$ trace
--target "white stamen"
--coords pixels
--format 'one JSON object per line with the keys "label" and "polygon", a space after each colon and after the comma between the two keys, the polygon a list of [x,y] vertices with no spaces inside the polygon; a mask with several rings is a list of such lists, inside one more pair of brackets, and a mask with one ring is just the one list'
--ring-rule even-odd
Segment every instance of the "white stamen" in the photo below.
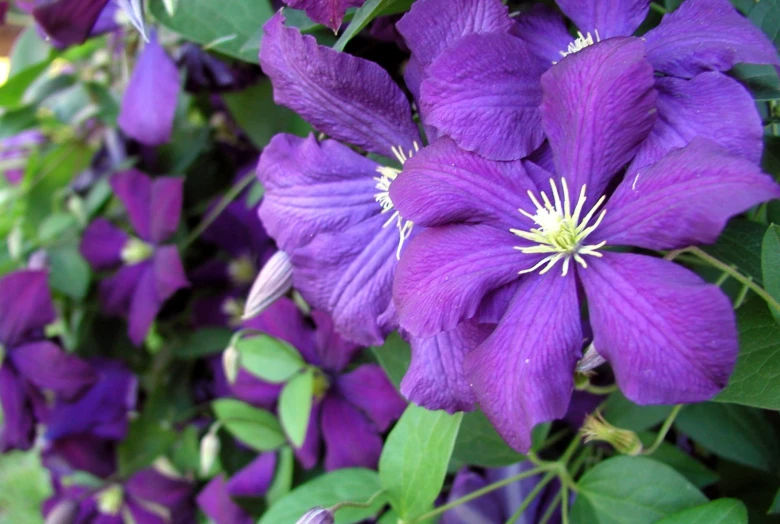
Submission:
{"label": "white stamen", "polygon": [[[571,54],[578,52],[587,47],[601,41],[598,30],[594,30],[595,40],[592,34],[589,32],[583,35],[583,33],[579,31],[577,32],[578,38],[569,43],[566,50],[560,51],[558,52],[563,58]],[[553,65],[558,62],[553,61]]]}
{"label": "white stamen", "polygon": [[515,246],[515,249],[527,254],[549,254],[532,267],[519,272],[519,274],[531,273],[544,266],[538,273],[544,274],[554,267],[562,259],[562,275],[567,276],[572,259],[583,268],[588,267],[583,255],[603,257],[598,250],[606,244],[605,240],[595,245],[583,245],[583,241],[599,226],[605,216],[606,210],[602,209],[599,215],[591,225],[595,215],[606,199],[603,195],[580,221],[580,216],[586,201],[586,185],[582,186],[573,213],[572,212],[568,186],[564,178],[560,178],[563,200],[554,179],[550,179],[554,205],[544,192],[540,192],[542,203],[529,189],[528,195],[537,212],[532,214],[522,209],[517,209],[521,214],[530,219],[540,227],[527,230],[509,229],[512,233],[535,244],[530,246]]}
{"label": "white stamen", "polygon": [[[394,205],[389,194],[390,185],[397,177],[401,171],[391,167],[381,166],[376,169],[381,176],[373,178],[377,183],[374,187],[380,191],[375,194],[375,200],[379,203],[382,208],[381,213],[387,213],[393,211],[388,220],[383,224],[383,228],[395,222],[399,232],[399,244],[396,253],[397,259],[400,259],[400,255],[403,244],[409,237],[413,228],[413,222],[408,220],[403,219],[398,211],[394,209]],[[401,166],[419,150],[418,142],[413,142],[414,150],[410,150],[406,154],[400,146],[393,146],[391,149]]]}

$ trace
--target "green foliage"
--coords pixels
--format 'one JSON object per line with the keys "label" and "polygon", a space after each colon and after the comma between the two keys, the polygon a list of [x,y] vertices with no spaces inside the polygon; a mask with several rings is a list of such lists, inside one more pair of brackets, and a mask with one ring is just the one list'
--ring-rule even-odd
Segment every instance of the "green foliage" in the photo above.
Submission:
{"label": "green foliage", "polygon": [[240,355],[241,365],[246,370],[259,378],[272,383],[284,383],[303,368],[306,364],[296,349],[286,342],[264,334],[243,338],[236,342],[235,346]]}
{"label": "green foliage", "polygon": [[283,445],[286,441],[284,434],[278,420],[268,411],[256,408],[243,402],[232,399],[220,399],[212,402],[212,407],[217,418],[232,435],[246,445],[257,451],[270,451]]}
{"label": "green foliage", "polygon": [[746,524],[748,520],[747,510],[744,504],[738,500],[725,498],[713,501],[703,505],[687,509],[669,516],[657,522],[657,524]]}
{"label": "green foliage", "polygon": [[[687,479],[694,485],[699,488],[703,488],[717,482],[719,478],[717,474],[712,471],[690,455],[686,453],[676,446],[668,442],[662,442],[658,448],[654,451],[650,457],[673,468]],[[640,433],[638,435],[645,449],[649,448],[655,441],[657,435],[650,433]]]}
{"label": "green foliage", "polygon": [[344,31],[337,42],[332,47],[338,51],[343,51],[349,41],[378,16],[387,15],[406,11],[411,5],[414,0],[367,0],[356,12],[349,25]]}
{"label": "green foliage", "polygon": [[279,400],[279,413],[280,421],[290,441],[296,448],[303,445],[310,420],[312,405],[312,397],[314,385],[314,370],[310,368],[296,375],[287,382],[282,390]]}
{"label": "green foliage", "polygon": [[645,430],[663,421],[671,412],[672,406],[658,405],[640,406],[625,398],[620,391],[615,391],[609,398],[605,407],[604,414],[605,418],[612,424],[617,427],[634,431],[640,431]]}
{"label": "green foliage", "polygon": [[173,353],[177,358],[186,359],[196,359],[221,353],[228,345],[232,336],[232,332],[230,329],[221,327],[206,327],[189,333],[178,343],[173,348]]}
{"label": "green foliage", "polygon": [[482,411],[478,410],[473,412],[464,413],[460,428],[453,451],[453,457],[467,464],[489,467],[498,467],[510,465],[524,460],[525,456],[517,452],[508,445],[498,433]]}
{"label": "green foliage", "polygon": [[[761,252],[762,270],[762,274],[765,290],[775,299],[780,301],[780,227],[772,223],[767,230],[763,239]],[[780,312],[775,308],[770,308],[776,320],[780,320]]]}
{"label": "green foliage", "polygon": [[708,253],[726,264],[736,267],[746,276],[762,285],[761,256],[761,248],[766,229],[765,225],[742,219],[733,219],[728,224],[725,230],[714,245],[701,247]]}
{"label": "green foliage", "polygon": [[378,361],[389,377],[397,389],[400,389],[400,384],[411,360],[411,350],[409,344],[402,339],[398,332],[393,332],[387,338],[384,344],[380,347],[373,347],[371,348]]}
{"label": "green foliage", "polygon": [[80,254],[77,245],[57,247],[48,250],[50,270],[49,277],[52,288],[65,294],[76,300],[84,299],[88,291],[91,279],[91,271],[89,265]]}
{"label": "green foliage", "polygon": [[175,431],[149,416],[142,416],[132,421],[126,439],[119,444],[118,450],[119,472],[123,477],[127,477],[140,470],[149,466],[159,457],[165,455],[177,439],[177,435]]}

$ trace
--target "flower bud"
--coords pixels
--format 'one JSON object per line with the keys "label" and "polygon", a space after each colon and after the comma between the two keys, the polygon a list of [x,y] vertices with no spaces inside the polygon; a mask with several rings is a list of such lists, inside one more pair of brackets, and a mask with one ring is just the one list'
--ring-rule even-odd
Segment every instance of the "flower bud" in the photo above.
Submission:
{"label": "flower bud", "polygon": [[593,343],[591,343],[586,350],[584,355],[578,362],[576,368],[576,372],[583,372],[591,370],[606,362],[606,360],[597,352]]}
{"label": "flower bud", "polygon": [[231,385],[235,383],[240,367],[240,353],[232,343],[228,348],[223,351],[222,358],[223,370],[228,381]]}
{"label": "flower bud", "polygon": [[220,426],[219,422],[211,426],[208,432],[201,441],[200,446],[200,466],[201,474],[204,476],[208,475],[215,463],[220,451],[220,442],[216,433]]}
{"label": "flower bud", "polygon": [[46,517],[44,524],[73,524],[76,520],[79,514],[79,505],[75,500],[69,499],[63,499],[56,504]]}
{"label": "flower bud", "polygon": [[284,251],[278,251],[272,256],[261,270],[250,290],[244,312],[243,319],[250,319],[258,315],[279,298],[286,294],[292,286],[292,265],[289,257]]}
{"label": "flower bud", "polygon": [[635,456],[642,452],[642,443],[636,434],[632,431],[617,428],[608,423],[598,411],[587,416],[581,430],[586,442],[595,441],[603,441],[608,443],[614,447],[619,453]]}
{"label": "flower bud", "polygon": [[334,524],[334,517],[331,511],[322,507],[314,507],[304,514],[295,524]]}
{"label": "flower bud", "polygon": [[24,240],[22,230],[19,224],[17,222],[7,236],[7,249],[10,256],[13,260],[20,261],[23,254],[23,248]]}

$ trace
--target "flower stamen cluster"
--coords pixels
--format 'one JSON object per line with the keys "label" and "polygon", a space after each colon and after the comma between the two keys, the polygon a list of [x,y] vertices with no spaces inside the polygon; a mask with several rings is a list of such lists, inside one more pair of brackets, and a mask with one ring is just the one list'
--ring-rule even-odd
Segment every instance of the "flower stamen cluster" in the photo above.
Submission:
{"label": "flower stamen cluster", "polygon": [[[400,259],[400,255],[404,242],[410,237],[413,226],[413,221],[403,219],[398,211],[394,209],[394,205],[389,194],[390,185],[397,177],[401,171],[395,168],[385,166],[381,166],[376,169],[381,176],[373,178],[377,183],[375,188],[379,190],[375,195],[375,200],[379,203],[382,208],[382,213],[393,212],[383,226],[383,228],[394,222],[399,231],[400,238],[395,258]],[[414,151],[410,150],[407,155],[400,146],[391,148],[396,158],[402,166],[416,152],[420,150],[417,142],[413,142]]]}
{"label": "flower stamen cluster", "polygon": [[528,195],[536,208],[536,214],[529,213],[522,209],[517,210],[540,227],[528,230],[510,229],[513,234],[537,244],[532,246],[514,246],[523,253],[550,253],[533,267],[519,271],[519,274],[531,273],[543,265],[540,275],[550,270],[559,260],[563,260],[562,277],[567,275],[571,258],[584,268],[588,267],[583,255],[599,257],[603,256],[597,250],[605,245],[605,241],[592,245],[583,245],[584,241],[600,224],[606,213],[605,208],[592,225],[589,225],[605,199],[603,195],[583,218],[581,216],[586,200],[586,185],[582,185],[579,196],[573,211],[565,178],[560,178],[563,200],[562,200],[554,179],[550,179],[553,198],[552,203],[544,191],[540,192],[542,202],[529,190]]}
{"label": "flower stamen cluster", "polygon": [[587,47],[601,41],[598,30],[594,30],[595,40],[592,34],[588,32],[584,34],[580,31],[577,32],[578,38],[569,43],[566,50],[559,51],[559,53],[563,58],[571,54],[578,52]]}

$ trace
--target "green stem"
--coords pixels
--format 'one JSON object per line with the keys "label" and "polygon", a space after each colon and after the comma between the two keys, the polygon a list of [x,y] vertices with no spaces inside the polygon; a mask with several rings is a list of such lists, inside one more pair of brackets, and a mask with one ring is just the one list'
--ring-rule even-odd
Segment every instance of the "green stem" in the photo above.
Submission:
{"label": "green stem", "polygon": [[606,395],[614,392],[619,389],[617,385],[618,384],[614,384],[606,386],[598,386],[589,384],[583,389],[586,391],[593,394],[600,395]]}
{"label": "green stem", "polygon": [[413,519],[410,523],[421,522],[436,516],[448,510],[475,499],[495,490],[507,485],[550,469],[549,467],[539,467],[497,482],[475,491],[456,500],[444,505],[438,507]]}
{"label": "green stem", "polygon": [[515,523],[541,491],[549,482],[553,480],[555,473],[551,471],[540,481],[523,501],[516,511],[506,522],[506,524],[511,524]]}
{"label": "green stem", "polygon": [[569,524],[569,511],[568,504],[569,500],[568,491],[566,485],[563,485],[561,490],[562,498],[561,503],[562,501],[561,510],[562,520],[562,524]]}
{"label": "green stem", "polygon": [[560,430],[552,436],[545,441],[542,445],[537,451],[539,452],[543,451],[556,443],[566,436],[571,431],[567,428],[565,428]]}
{"label": "green stem", "polygon": [[652,446],[643,452],[644,455],[650,455],[655,452],[664,440],[683,405],[678,403],[672,410],[662,426]]}
{"label": "green stem", "polygon": [[668,13],[668,10],[662,6],[654,2],[651,2],[650,7],[652,10],[657,12],[658,13],[663,15]]}
{"label": "green stem", "polygon": [[555,497],[550,504],[540,520],[538,524],[547,524],[552,517],[553,514],[558,505],[560,504],[563,491],[563,487]]}
{"label": "green stem", "polygon": [[685,249],[685,251],[690,252],[711,265],[721,270],[753,291],[759,296],[768,304],[780,312],[780,303],[749,277],[744,275],[736,269],[710,255],[698,247],[693,246]]}
{"label": "green stem", "polygon": [[254,179],[255,175],[254,170],[247,174],[224,195],[218,204],[201,222],[191,233],[182,244],[181,249],[183,251],[197,239],[219,216],[239,195]]}
{"label": "green stem", "polygon": [[334,513],[340,509],[345,507],[358,508],[370,508],[374,503],[378,497],[384,494],[384,490],[379,490],[372,495],[365,503],[347,501],[339,503],[331,507],[329,510],[332,513]]}

